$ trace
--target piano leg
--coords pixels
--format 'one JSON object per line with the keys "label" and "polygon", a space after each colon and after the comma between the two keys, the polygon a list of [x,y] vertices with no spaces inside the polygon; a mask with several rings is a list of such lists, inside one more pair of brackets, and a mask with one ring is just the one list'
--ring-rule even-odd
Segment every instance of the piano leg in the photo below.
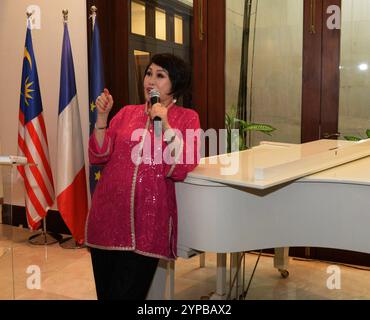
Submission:
{"label": "piano leg", "polygon": [[205,268],[205,261],[206,255],[205,253],[201,253],[199,256],[200,262],[200,268]]}
{"label": "piano leg", "polygon": [[[216,286],[216,292],[211,295],[210,300],[223,300],[227,299],[228,294],[226,286],[227,274],[226,275],[227,254],[223,253],[217,253],[217,263]],[[237,278],[231,291],[230,298],[233,299],[238,299],[238,297],[242,292],[241,269],[239,266],[241,261],[242,253],[231,253],[230,256],[230,284],[236,275]]]}
{"label": "piano leg", "polygon": [[226,298],[226,268],[227,254],[225,253],[217,253],[217,261],[216,282],[216,292],[211,295],[210,299],[213,300],[225,300]]}
{"label": "piano leg", "polygon": [[[226,263],[227,255],[223,253],[217,253],[217,275],[216,292],[209,299],[216,300],[223,300],[227,298],[226,285]],[[289,247],[285,247],[281,248],[275,248],[274,266],[281,274],[282,278],[287,278],[289,275],[288,269],[289,259]],[[242,253],[232,253],[230,256],[231,282],[234,277],[238,269],[238,263],[239,265]],[[242,294],[242,282],[240,277],[242,276],[241,267],[235,283],[235,285],[230,296],[231,299],[238,299],[237,295]]]}
{"label": "piano leg", "polygon": [[169,262],[165,260],[160,260],[152,282],[151,287],[148,293],[147,300],[174,300],[174,280],[175,282],[174,276],[175,264],[173,260]]}
{"label": "piano leg", "polygon": [[[158,289],[154,289],[159,285],[154,283],[158,281],[163,284],[167,275],[168,282],[166,287],[167,291],[167,299],[172,300],[174,297],[174,273],[175,263],[170,261],[166,267],[163,265],[159,267],[156,273],[155,280],[153,280],[152,288],[150,293],[149,298],[163,299],[164,295],[158,295]],[[227,253],[217,253],[217,261],[216,284],[216,292],[210,296],[210,300],[225,300],[227,296],[226,282],[227,278],[226,272],[227,258]],[[275,248],[274,266],[281,274],[283,278],[287,278],[289,275],[288,269],[289,255],[289,247],[282,248]],[[235,276],[242,253],[235,253],[230,256],[231,279]],[[237,281],[238,289],[234,288],[231,295],[231,298],[236,298],[235,293],[242,294],[242,284],[240,280],[241,274],[241,269],[238,274],[239,281]],[[200,259],[202,267],[202,264],[203,257],[201,255]],[[153,295],[155,291],[157,294]],[[167,270],[163,272],[165,268]],[[159,291],[162,292],[163,289]]]}
{"label": "piano leg", "polygon": [[230,299],[234,299],[238,300],[240,295],[243,293],[242,291],[243,286],[242,281],[242,257],[243,253],[237,252],[239,253],[231,253],[230,256],[230,286],[234,280],[233,287],[229,289],[231,290],[230,295]]}
{"label": "piano leg", "polygon": [[281,248],[276,248],[274,249],[275,253],[274,258],[274,268],[278,269],[278,270],[283,278],[287,278],[289,275],[288,269],[289,257],[289,247],[285,247]]}
{"label": "piano leg", "polygon": [[167,279],[168,286],[167,284],[167,300],[172,300],[174,299],[175,283],[175,263],[174,261],[170,261],[167,266],[168,270]]}

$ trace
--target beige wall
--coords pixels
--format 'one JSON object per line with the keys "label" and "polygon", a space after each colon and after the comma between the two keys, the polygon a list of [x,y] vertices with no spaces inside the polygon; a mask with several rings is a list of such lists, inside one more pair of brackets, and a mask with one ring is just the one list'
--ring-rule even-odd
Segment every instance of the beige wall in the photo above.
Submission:
{"label": "beige wall", "polygon": [[253,85],[252,90],[253,94],[250,108],[252,113],[252,122],[272,124],[277,129],[272,138],[260,133],[253,134],[251,144],[256,145],[262,140],[269,140],[293,143],[301,143],[301,119],[303,40],[303,0],[259,0],[257,10],[257,20],[255,34],[254,68],[252,77],[253,81],[249,86]]}
{"label": "beige wall", "polygon": [[[370,128],[370,0],[344,0],[342,4],[341,50],[341,71],[339,119],[339,131],[344,135],[357,135],[365,137],[365,130]],[[359,65],[367,65],[367,70],[360,70]]]}
{"label": "beige wall", "polygon": [[241,56],[242,34],[243,30],[244,10],[244,6],[245,0],[226,0],[226,54],[225,77],[226,89],[225,87],[226,112],[231,114],[234,110],[232,106],[236,107],[238,98],[239,82],[240,78]]}
{"label": "beige wall", "polygon": [[[249,48],[248,83],[248,108],[247,113],[250,121],[269,124],[278,129],[271,138],[260,133],[252,134],[251,146],[256,145],[262,140],[271,140],[285,142],[300,143],[301,119],[302,69],[303,23],[303,0],[254,0],[252,4],[251,26]],[[243,22],[245,0],[226,0],[227,6],[227,18],[226,31],[227,37],[226,60],[226,110],[230,112],[231,105],[237,105],[239,84]]]}
{"label": "beige wall", "polygon": [[[69,9],[69,30],[73,52],[78,95],[86,155],[88,132],[88,75],[87,58],[86,13],[85,0],[62,0],[58,1],[44,0],[0,0],[0,86],[2,94],[0,106],[0,137],[3,154],[17,154],[17,146],[18,115],[22,66],[26,29],[26,8],[30,5],[38,5],[41,9],[41,30],[32,30],[33,44],[37,65],[47,131],[52,168],[55,182],[55,176],[57,128],[57,121],[59,98],[60,65],[63,30],[62,9]],[[23,206],[23,184],[18,182],[15,189],[15,203]]]}

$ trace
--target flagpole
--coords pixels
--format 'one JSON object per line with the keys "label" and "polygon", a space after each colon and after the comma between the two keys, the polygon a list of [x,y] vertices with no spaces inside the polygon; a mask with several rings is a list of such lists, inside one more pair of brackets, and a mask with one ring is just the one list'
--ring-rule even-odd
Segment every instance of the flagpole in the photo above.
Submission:
{"label": "flagpole", "polygon": [[[85,247],[85,245],[84,244],[80,244],[71,236],[72,237],[67,237],[61,240],[59,243],[60,246],[65,249],[80,249]],[[63,10],[62,11],[64,24],[67,24],[68,22],[68,13],[69,13],[67,9]]]}
{"label": "flagpole", "polygon": [[91,6],[90,10],[91,12],[90,18],[92,19],[92,30],[94,30],[95,22],[97,14],[98,9],[97,8],[96,6]]}
{"label": "flagpole", "polygon": [[67,23],[68,21],[68,15],[69,11],[66,9],[62,10],[62,11],[64,23]]}

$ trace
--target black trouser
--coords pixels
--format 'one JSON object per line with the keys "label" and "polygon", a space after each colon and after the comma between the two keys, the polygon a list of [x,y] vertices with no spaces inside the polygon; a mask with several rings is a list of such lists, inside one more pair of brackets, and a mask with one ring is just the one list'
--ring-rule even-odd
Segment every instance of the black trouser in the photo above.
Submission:
{"label": "black trouser", "polygon": [[159,259],[140,255],[130,251],[125,251],[103,250],[91,248],[91,254],[96,288],[98,300],[145,300],[157,267]]}

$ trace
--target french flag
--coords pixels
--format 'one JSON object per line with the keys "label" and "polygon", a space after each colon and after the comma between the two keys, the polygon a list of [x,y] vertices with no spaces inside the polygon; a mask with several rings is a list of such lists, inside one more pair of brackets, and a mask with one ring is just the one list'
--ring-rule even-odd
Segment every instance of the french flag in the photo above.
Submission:
{"label": "french flag", "polygon": [[57,171],[56,187],[58,208],[64,221],[71,232],[73,237],[78,244],[83,244],[84,240],[85,223],[88,210],[87,189],[83,146],[82,133],[79,110],[72,52],[67,24],[65,21],[62,53],[60,85],[58,128]]}

